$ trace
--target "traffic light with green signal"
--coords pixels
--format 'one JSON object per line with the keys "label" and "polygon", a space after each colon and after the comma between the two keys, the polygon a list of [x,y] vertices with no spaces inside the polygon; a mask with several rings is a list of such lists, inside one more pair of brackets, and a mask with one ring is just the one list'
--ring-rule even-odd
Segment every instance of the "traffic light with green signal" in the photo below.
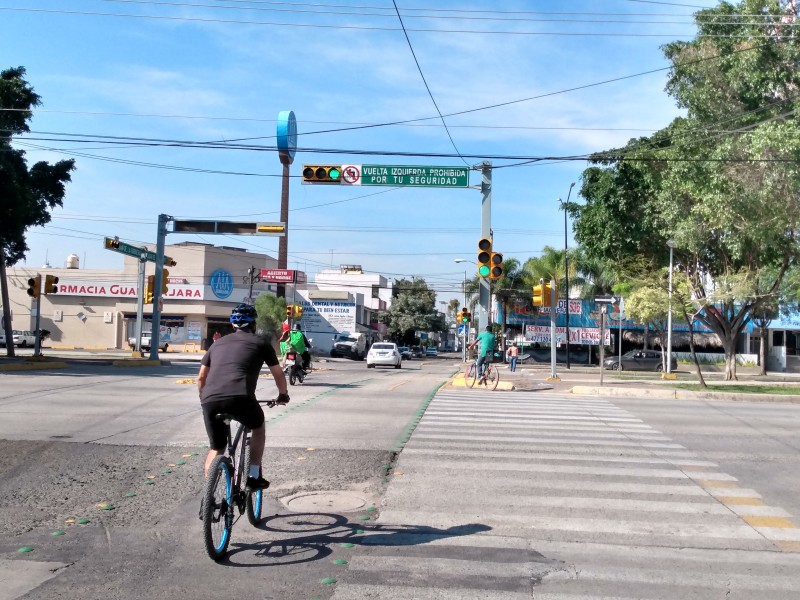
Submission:
{"label": "traffic light with green signal", "polygon": [[39,298],[41,290],[41,275],[36,275],[35,277],[28,280],[28,287],[27,293],[30,297],[35,298]]}
{"label": "traffic light with green signal", "polygon": [[302,175],[304,184],[340,184],[342,179],[342,170],[341,166],[329,165],[303,165]]}
{"label": "traffic light with green signal", "polygon": [[458,316],[458,322],[462,324],[468,324],[471,320],[471,314],[467,307],[463,307],[461,311]]}
{"label": "traffic light with green signal", "polygon": [[147,279],[144,296],[144,304],[153,304],[155,285],[155,275],[149,275]]}
{"label": "traffic light with green signal", "polygon": [[55,294],[59,291],[57,285],[59,281],[59,277],[52,275],[45,275],[45,283],[43,293],[46,294]]}
{"label": "traffic light with green signal", "polygon": [[478,241],[477,269],[479,277],[488,278],[491,274],[492,241],[488,238],[483,238]]}

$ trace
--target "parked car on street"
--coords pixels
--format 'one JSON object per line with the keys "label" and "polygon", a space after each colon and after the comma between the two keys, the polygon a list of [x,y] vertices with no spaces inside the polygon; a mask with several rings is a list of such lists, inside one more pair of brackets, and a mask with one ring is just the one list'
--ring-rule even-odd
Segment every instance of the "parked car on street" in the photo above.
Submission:
{"label": "parked car on street", "polygon": [[[603,365],[605,369],[622,370],[663,371],[662,355],[661,351],[655,350],[632,350],[622,355],[621,360],[619,356],[612,356],[604,359]],[[677,360],[672,356],[671,365],[671,371],[677,370]]]}
{"label": "parked car on street", "polygon": [[403,360],[408,360],[412,358],[412,354],[411,349],[407,346],[402,346],[398,347],[398,351],[399,351]]}
{"label": "parked car on street", "polygon": [[35,335],[33,331],[13,330],[13,342],[15,346],[23,348],[28,347],[33,347],[35,344]]}
{"label": "parked car on street", "polygon": [[397,369],[400,369],[402,364],[402,358],[396,344],[387,342],[379,342],[373,344],[367,353],[366,360],[368,368],[373,368],[377,365],[392,366]]}
{"label": "parked car on street", "polygon": [[432,347],[428,347],[426,350],[426,356],[429,357],[438,357],[438,351],[436,348]]}
{"label": "parked car on street", "polygon": [[418,346],[411,346],[410,349],[413,358],[424,358],[425,356],[425,351],[422,347],[417,345]]}

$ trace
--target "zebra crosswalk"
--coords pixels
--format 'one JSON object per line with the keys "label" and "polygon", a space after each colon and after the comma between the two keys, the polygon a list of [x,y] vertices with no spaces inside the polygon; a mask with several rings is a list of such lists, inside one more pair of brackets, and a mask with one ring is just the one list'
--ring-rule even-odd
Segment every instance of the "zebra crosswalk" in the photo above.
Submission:
{"label": "zebra crosswalk", "polygon": [[400,455],[376,527],[365,534],[333,596],[335,600],[371,598],[541,600],[713,599],[754,598],[770,600],[800,597],[800,529],[784,509],[765,505],[757,491],[740,485],[737,479],[605,398],[559,396],[539,393],[454,391],[447,388],[436,395]]}

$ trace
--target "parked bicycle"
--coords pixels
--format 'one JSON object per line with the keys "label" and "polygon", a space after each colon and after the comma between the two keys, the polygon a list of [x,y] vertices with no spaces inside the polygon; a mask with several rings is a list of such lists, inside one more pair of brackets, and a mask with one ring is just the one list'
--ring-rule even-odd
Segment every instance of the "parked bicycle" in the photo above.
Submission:
{"label": "parked bicycle", "polygon": [[477,384],[483,386],[487,389],[492,391],[496,389],[499,383],[500,377],[497,369],[492,362],[487,361],[484,365],[483,374],[478,375],[478,360],[477,358],[466,368],[464,376],[465,384],[472,388]]}
{"label": "parked bicycle", "polygon": [[[246,513],[248,521],[255,526],[260,521],[263,502],[263,490],[249,490],[246,485],[247,477],[250,467],[250,430],[239,423],[236,433],[232,436],[230,424],[234,417],[228,414],[218,414],[216,418],[224,421],[228,427],[228,434],[225,453],[218,456],[213,460],[208,472],[201,506],[200,515],[203,522],[203,534],[206,551],[212,560],[219,561],[225,556],[230,540],[233,526],[237,519],[235,513],[238,508],[239,515]],[[274,400],[259,402],[271,408],[279,404]]]}

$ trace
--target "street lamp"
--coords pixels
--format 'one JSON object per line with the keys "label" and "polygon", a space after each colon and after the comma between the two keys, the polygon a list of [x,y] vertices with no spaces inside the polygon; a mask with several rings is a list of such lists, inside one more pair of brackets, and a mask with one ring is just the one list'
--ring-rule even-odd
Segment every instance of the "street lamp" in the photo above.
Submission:
{"label": "street lamp", "polygon": [[559,200],[564,211],[564,245],[565,255],[564,259],[565,263],[565,302],[566,306],[565,311],[566,364],[566,368],[570,369],[569,333],[570,318],[569,311],[569,289],[568,266],[568,247],[567,214],[567,208],[572,190],[576,182],[572,182],[569,187],[567,201],[563,203],[559,197]]}
{"label": "street lamp", "polygon": [[673,277],[673,249],[676,243],[673,239],[670,239],[666,242],[669,248],[669,273],[668,294],[669,298],[668,317],[667,357],[666,372],[669,376],[671,373],[672,334],[672,295],[673,285],[672,281]]}

